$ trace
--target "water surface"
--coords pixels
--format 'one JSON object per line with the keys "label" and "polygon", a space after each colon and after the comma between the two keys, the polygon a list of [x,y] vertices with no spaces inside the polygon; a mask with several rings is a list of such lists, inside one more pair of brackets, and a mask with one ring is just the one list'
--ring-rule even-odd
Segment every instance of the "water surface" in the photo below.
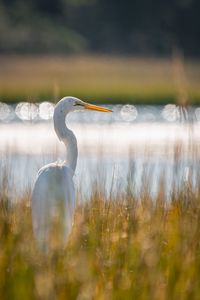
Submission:
{"label": "water surface", "polygon": [[[151,193],[156,193],[162,178],[166,183],[168,195],[174,179],[180,184],[188,179],[189,174],[193,174],[193,184],[196,184],[197,180],[199,153],[198,148],[200,144],[200,108],[192,107],[187,110],[170,104],[166,106],[144,106],[122,105],[109,106],[114,113],[101,113],[90,111],[71,113],[66,120],[68,126],[74,131],[78,142],[79,155],[75,178],[76,188],[81,191],[85,198],[90,194],[92,184],[97,180],[108,193],[124,192],[127,188],[127,181],[132,184],[136,193],[140,192],[147,179]],[[52,119],[53,107],[51,103],[45,102],[40,104],[20,103],[14,106],[9,106],[3,103],[0,104],[0,128],[1,180],[6,169],[9,174],[9,194],[13,199],[20,193],[32,188],[38,169],[47,163],[57,160],[65,160],[65,147],[58,139],[54,131]]]}

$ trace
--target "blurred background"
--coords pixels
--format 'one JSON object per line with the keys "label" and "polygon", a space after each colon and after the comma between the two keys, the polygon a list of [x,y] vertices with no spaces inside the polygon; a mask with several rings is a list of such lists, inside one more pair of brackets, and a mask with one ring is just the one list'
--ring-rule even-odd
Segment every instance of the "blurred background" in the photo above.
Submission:
{"label": "blurred background", "polygon": [[171,101],[175,101],[177,92],[175,65],[178,58],[184,66],[184,70],[188,84],[187,89],[193,102],[198,102],[200,98],[199,85],[200,71],[198,59],[200,55],[200,20],[199,16],[200,4],[198,0],[172,0],[168,1],[126,0],[122,1],[88,0],[35,0],[0,0],[0,95],[1,101],[8,101],[17,102],[19,97],[23,102],[24,97],[29,97],[31,101],[37,101],[41,98],[56,101],[63,95],[72,94],[82,98],[88,97],[98,102],[138,102],[165,103]]}
{"label": "blurred background", "polygon": [[[31,0],[0,0],[0,246],[0,299],[158,299],[200,299],[200,220],[200,18],[200,0]],[[52,225],[52,252],[39,253],[32,233],[30,198],[37,173],[41,167],[56,160],[60,162],[66,160],[66,150],[55,134],[52,116],[56,102],[68,94],[86,101],[109,107],[113,113],[102,113],[91,111],[74,112],[67,117],[67,124],[77,138],[79,155],[74,180],[77,197],[77,209],[73,229],[65,251],[59,247],[59,227]],[[59,216],[55,213],[55,225]]]}
{"label": "blurred background", "polygon": [[105,53],[109,54],[150,55],[159,56],[170,55],[174,47],[178,47],[188,56],[197,58],[200,54],[200,20],[199,16],[200,4],[198,0],[183,0],[157,1],[137,0],[133,1],[127,0],[122,1],[90,0],[59,0],[55,1],[39,0],[0,0],[0,49],[1,53],[19,53],[68,54],[92,52],[100,54]]}

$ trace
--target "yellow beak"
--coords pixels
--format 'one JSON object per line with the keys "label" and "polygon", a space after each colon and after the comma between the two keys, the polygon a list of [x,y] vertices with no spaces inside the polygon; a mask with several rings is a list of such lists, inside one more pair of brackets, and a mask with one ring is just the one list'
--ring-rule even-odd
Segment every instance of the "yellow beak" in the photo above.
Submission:
{"label": "yellow beak", "polygon": [[112,110],[102,107],[87,103],[84,104],[85,109],[93,110],[101,112],[112,112]]}

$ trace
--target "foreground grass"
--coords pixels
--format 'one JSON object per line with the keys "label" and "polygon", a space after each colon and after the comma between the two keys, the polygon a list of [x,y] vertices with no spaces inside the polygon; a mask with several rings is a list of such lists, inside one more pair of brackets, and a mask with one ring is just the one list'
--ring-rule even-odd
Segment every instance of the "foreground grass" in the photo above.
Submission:
{"label": "foreground grass", "polygon": [[126,194],[110,199],[105,199],[101,192],[95,189],[89,201],[78,205],[76,212],[74,227],[67,245],[65,249],[60,249],[56,243],[56,231],[54,237],[54,247],[47,253],[41,253],[37,248],[32,234],[31,219],[31,210],[29,204],[29,195],[11,207],[6,200],[1,199],[0,206],[0,299],[154,299],[200,299],[200,191],[192,191],[191,184],[187,183],[179,192],[174,192],[171,198],[171,202],[165,203],[164,198],[164,189],[162,185],[157,195],[153,200],[145,189],[142,194],[136,198],[128,190]]}
{"label": "foreground grass", "polygon": [[[14,102],[23,101],[36,101],[47,100],[56,101],[65,95],[73,95],[85,99],[101,103],[124,103],[131,102],[135,103],[162,104],[176,101],[180,88],[177,84],[177,78],[183,75],[176,71],[176,59],[153,59],[129,57],[83,56],[61,57],[43,56],[0,56],[0,101],[10,101]],[[199,87],[200,81],[199,62],[193,61],[185,62],[185,75],[187,82],[187,91],[190,102],[196,103],[200,103],[200,92]],[[181,82],[183,87],[186,82]]]}

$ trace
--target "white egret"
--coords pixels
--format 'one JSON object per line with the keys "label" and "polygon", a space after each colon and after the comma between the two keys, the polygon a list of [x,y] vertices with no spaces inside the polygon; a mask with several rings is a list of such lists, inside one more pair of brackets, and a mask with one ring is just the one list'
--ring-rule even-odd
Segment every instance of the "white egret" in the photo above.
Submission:
{"label": "white egret", "polygon": [[55,107],[53,117],[55,131],[60,141],[64,143],[67,151],[66,156],[66,162],[61,163],[56,162],[46,165],[39,170],[32,194],[32,219],[34,235],[42,248],[48,247],[51,237],[51,233],[54,228],[54,224],[59,225],[56,229],[56,233],[62,243],[66,242],[68,236],[71,230],[73,222],[75,206],[75,190],[73,180],[74,173],[76,168],[78,152],[76,136],[74,134],[66,125],[65,121],[67,113],[77,110],[88,109],[103,112],[110,112],[111,110],[84,102],[78,98],[70,97],[65,97],[59,101]]}

